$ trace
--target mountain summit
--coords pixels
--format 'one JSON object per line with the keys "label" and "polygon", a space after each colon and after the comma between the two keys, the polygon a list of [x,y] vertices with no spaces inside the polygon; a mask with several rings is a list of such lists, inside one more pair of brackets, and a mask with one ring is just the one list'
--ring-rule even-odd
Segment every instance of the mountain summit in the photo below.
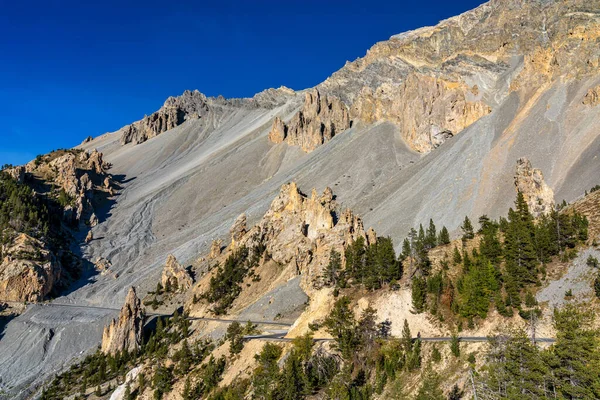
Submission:
{"label": "mountain summit", "polygon": [[[455,390],[471,393],[467,379],[472,368],[484,375],[484,352],[498,365],[504,341],[490,352],[459,342],[458,334],[480,339],[507,327],[534,329],[537,336],[554,341],[573,323],[567,302],[580,298],[597,307],[593,287],[600,221],[598,190],[600,166],[600,0],[493,0],[461,15],[384,40],[313,88],[297,91],[286,88],[268,89],[247,99],[212,98],[192,90],[166,100],[162,107],[115,132],[85,140],[77,149],[57,151],[0,175],[7,195],[0,191],[1,210],[0,289],[7,294],[6,325],[0,338],[0,398],[28,398],[44,392],[49,398],[82,396],[91,398],[135,392],[139,397],[190,398],[240,398],[280,393],[295,375],[301,396],[363,391],[373,398],[394,398],[392,381],[416,396],[422,379],[447,394]],[[12,208],[16,203],[38,208],[52,229],[48,232],[29,215]],[[520,349],[543,360],[558,353],[543,353],[526,338],[516,335]],[[453,346],[426,347],[426,337],[446,338]],[[68,213],[56,219],[41,211],[46,203]],[[78,260],[79,275],[62,273],[72,261]],[[443,381],[426,371],[426,359]],[[586,326],[570,326],[572,332],[588,332]],[[11,300],[38,302],[16,307]],[[307,333],[323,340],[313,345]],[[283,340],[266,347],[264,339]],[[557,379],[546,386],[561,389]]]}

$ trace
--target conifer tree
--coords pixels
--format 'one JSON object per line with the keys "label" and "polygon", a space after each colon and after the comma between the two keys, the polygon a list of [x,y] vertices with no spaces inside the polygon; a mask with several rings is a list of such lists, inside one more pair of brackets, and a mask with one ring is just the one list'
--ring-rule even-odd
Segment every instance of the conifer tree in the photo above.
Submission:
{"label": "conifer tree", "polygon": [[462,257],[460,252],[456,246],[455,245],[453,252],[453,261],[455,265],[461,264],[462,262]]}
{"label": "conifer tree", "polygon": [[551,349],[551,364],[557,392],[564,398],[576,399],[591,398],[600,398],[600,359],[599,336],[597,329],[593,325],[593,314],[589,311],[580,309],[580,305],[568,304],[561,310],[555,310],[554,317],[554,325],[557,332],[555,345]]}
{"label": "conifer tree", "polygon": [[490,350],[487,357],[488,367],[488,374],[486,378],[486,387],[493,391],[495,398],[512,399],[526,398],[537,399],[546,398],[550,393],[551,381],[548,368],[538,348],[531,341],[521,329],[508,334],[508,338],[495,338],[490,340]]}
{"label": "conifer tree", "polygon": [[479,218],[480,228],[479,232],[481,235],[481,241],[479,247],[479,253],[484,257],[491,261],[493,265],[498,265],[502,256],[502,245],[498,236],[499,226],[495,221],[491,220],[485,215]]}
{"label": "conifer tree", "polygon": [[347,296],[343,296],[336,301],[331,312],[324,322],[327,332],[332,335],[336,342],[336,346],[338,349],[346,359],[350,359],[359,345],[359,341],[356,332],[356,323],[353,312],[349,309],[350,300]]}
{"label": "conifer tree", "polygon": [[533,244],[533,240],[535,229],[533,222],[533,218],[529,212],[527,204],[524,199],[522,193],[519,192],[517,197],[516,206],[516,211],[511,208],[508,215],[508,225],[505,234],[505,247],[504,256],[506,263],[506,271],[519,289],[528,283],[535,283],[537,279],[537,255]]}
{"label": "conifer tree", "polygon": [[339,277],[341,269],[341,257],[340,253],[332,249],[330,255],[329,263],[325,268],[323,275],[323,279],[325,286],[337,286],[339,281]]}
{"label": "conifer tree", "polygon": [[441,389],[441,378],[438,374],[431,370],[429,370],[424,374],[424,378],[418,391],[416,395],[415,400],[446,400],[443,392]]}
{"label": "conifer tree", "polygon": [[463,242],[474,238],[474,229],[471,222],[467,215],[466,216],[461,227],[463,234],[462,238]]}
{"label": "conifer tree", "polygon": [[446,245],[450,243],[450,238],[449,233],[446,227],[444,226],[443,226],[440,232],[438,240],[438,244],[441,245]]}
{"label": "conifer tree", "polygon": [[459,357],[460,355],[460,345],[458,336],[455,334],[453,334],[451,338],[451,341],[450,346],[451,352],[455,357]]}
{"label": "conifer tree", "polygon": [[411,352],[413,344],[412,341],[412,336],[409,325],[406,319],[404,319],[401,343],[405,353]]}
{"label": "conifer tree", "polygon": [[413,277],[412,284],[412,303],[414,310],[418,313],[423,312],[425,308],[427,292],[426,282],[425,278],[417,277]]}
{"label": "conifer tree", "polygon": [[437,243],[437,234],[436,227],[432,219],[430,219],[429,223],[429,227],[427,228],[425,240],[425,246],[429,249],[436,247]]}

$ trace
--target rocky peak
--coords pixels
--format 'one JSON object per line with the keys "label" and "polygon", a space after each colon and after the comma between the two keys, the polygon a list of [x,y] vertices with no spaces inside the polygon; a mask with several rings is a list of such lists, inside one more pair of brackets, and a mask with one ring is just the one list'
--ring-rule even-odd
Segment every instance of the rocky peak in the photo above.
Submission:
{"label": "rocky peak", "polygon": [[327,265],[332,248],[343,254],[345,246],[360,237],[370,240],[375,236],[374,231],[368,236],[365,231],[361,219],[348,209],[338,215],[336,210],[338,206],[330,188],[326,188],[320,196],[314,188],[310,196],[303,194],[298,188],[295,182],[282,185],[279,195],[273,201],[261,220],[236,241],[238,246],[245,246],[251,249],[259,245],[264,246],[267,252],[273,260],[283,265],[294,265],[297,273],[303,275],[304,286],[308,288],[317,283],[323,268]]}
{"label": "rocky peak", "polygon": [[199,119],[208,114],[209,110],[208,100],[205,95],[196,90],[192,91],[187,90],[180,96],[168,98],[160,109],[152,114],[143,118],[143,119],[121,129],[121,144],[126,144],[131,143],[138,144],[178,126],[188,119]]}
{"label": "rocky peak", "polygon": [[557,80],[568,81],[597,73],[600,62],[600,48],[597,44],[600,34],[600,21],[595,13],[589,11],[599,3],[585,0],[546,1],[512,0],[494,0],[458,16],[446,20],[433,27],[427,27],[400,34],[374,45],[365,56],[347,64],[317,87],[321,90],[337,96],[350,106],[352,119],[373,122],[385,120],[398,125],[401,136],[412,149],[426,153],[490,112],[491,108],[515,91],[523,98],[530,98],[534,92]]}
{"label": "rocky peak", "polygon": [[335,96],[321,94],[316,88],[305,93],[305,99],[302,109],[295,114],[287,124],[278,117],[274,120],[269,136],[270,140],[275,143],[286,141],[288,145],[299,146],[306,152],[310,152],[330,140],[336,135],[351,127],[351,123],[348,110],[345,104]]}
{"label": "rocky peak", "polygon": [[124,304],[120,312],[118,319],[113,319],[109,325],[105,326],[103,333],[101,349],[104,354],[114,354],[121,351],[125,351],[132,352],[140,348],[142,344],[142,334],[144,318],[144,314],[141,306],[141,302],[136,293],[135,289],[131,287],[128,293]]}
{"label": "rocky peak", "polygon": [[180,265],[174,255],[169,254],[164,268],[162,273],[161,282],[164,289],[169,288],[174,292],[187,290],[192,286],[193,282],[191,277],[184,267]]}
{"label": "rocky peak", "polygon": [[547,214],[551,211],[554,205],[554,194],[551,188],[545,182],[541,170],[533,168],[531,162],[526,158],[520,158],[517,162],[515,177],[515,184],[516,190],[521,192],[528,204],[530,212],[536,217],[540,215]]}

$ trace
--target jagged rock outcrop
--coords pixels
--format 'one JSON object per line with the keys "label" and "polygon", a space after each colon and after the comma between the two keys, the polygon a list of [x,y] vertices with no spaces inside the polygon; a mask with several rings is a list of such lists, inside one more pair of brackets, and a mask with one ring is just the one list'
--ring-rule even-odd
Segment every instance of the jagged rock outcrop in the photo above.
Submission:
{"label": "jagged rock outcrop", "polygon": [[210,259],[214,259],[218,257],[222,254],[222,249],[223,241],[219,239],[212,241],[209,257]]}
{"label": "jagged rock outcrop", "polygon": [[55,255],[39,240],[25,234],[21,232],[10,244],[1,246],[3,258],[0,262],[0,299],[18,302],[34,302],[43,300],[52,290],[61,277],[62,267]]}
{"label": "jagged rock outcrop", "polygon": [[83,139],[85,140],[81,143],[82,145],[90,142],[93,141],[93,137],[92,136],[88,136],[88,137],[85,138],[87,139]]}
{"label": "jagged rock outcrop", "polygon": [[107,259],[103,257],[98,257],[94,263],[95,269],[103,274],[110,270],[112,266],[112,263]]}
{"label": "jagged rock outcrop", "polygon": [[245,213],[238,216],[236,220],[230,229],[231,241],[231,247],[234,248],[238,245],[237,244],[246,233],[247,231],[247,218]]}
{"label": "jagged rock outcrop", "polygon": [[297,273],[303,275],[303,283],[307,288],[318,283],[323,269],[327,265],[332,248],[343,254],[345,246],[360,237],[366,238],[368,244],[377,238],[372,229],[369,234],[365,232],[362,220],[347,209],[337,216],[336,211],[337,206],[330,188],[326,188],[321,196],[313,189],[310,198],[302,193],[294,182],[282,186],[280,193],[273,201],[270,207],[258,224],[251,228],[235,242],[239,246],[245,246],[250,249],[263,245],[268,255],[277,262],[283,265],[294,265]]}
{"label": "jagged rock outcrop", "polygon": [[207,99],[205,95],[196,90],[192,91],[186,90],[181,96],[173,97],[169,97],[164,104],[159,110],[137,122],[123,128],[121,136],[121,144],[133,143],[138,144],[176,127],[189,119],[198,119],[203,117],[208,113],[209,109]]}
{"label": "jagged rock outcrop", "polygon": [[279,143],[286,141],[288,145],[299,146],[306,152],[310,152],[330,140],[336,135],[350,128],[351,123],[348,110],[345,104],[340,100],[334,96],[328,95],[323,95],[316,89],[306,92],[304,104],[301,110],[293,116],[291,120],[286,124],[278,117],[273,121],[273,125],[268,138],[275,143]]}
{"label": "jagged rock outcrop", "polygon": [[164,268],[162,273],[161,282],[164,289],[170,288],[172,292],[184,291],[190,288],[193,284],[193,280],[185,268],[179,264],[174,255],[169,254]]}
{"label": "jagged rock outcrop", "polygon": [[126,298],[125,303],[121,309],[118,319],[113,319],[109,325],[105,326],[103,333],[101,348],[102,352],[106,354],[113,354],[124,351],[132,352],[140,348],[142,344],[142,339],[144,316],[140,300],[137,296],[135,289],[131,287]]}
{"label": "jagged rock outcrop", "polygon": [[5,172],[19,183],[23,183],[25,178],[25,173],[26,171],[24,166],[16,166],[18,167],[9,168],[5,170]]}
{"label": "jagged rock outcrop", "polygon": [[597,87],[590,88],[584,98],[582,103],[585,105],[591,106],[595,106],[599,104],[600,104],[600,86],[595,86]]}
{"label": "jagged rock outcrop", "polygon": [[269,133],[268,137],[270,141],[276,144],[282,143],[286,139],[287,129],[285,124],[280,117],[276,117],[274,121],[271,129]]}
{"label": "jagged rock outcrop", "polygon": [[352,106],[352,117],[371,123],[383,120],[391,121],[398,125],[403,139],[408,144],[415,150],[422,153],[426,153],[438,147],[454,134],[458,133],[485,115],[491,113],[491,108],[481,101],[469,100],[475,97],[468,86],[461,82],[453,82],[417,73],[410,73],[400,85],[386,83],[375,89],[364,87],[359,94]]}
{"label": "jagged rock outcrop", "polygon": [[545,182],[541,170],[533,168],[531,162],[525,158],[520,158],[517,162],[515,177],[515,184],[516,190],[521,192],[528,204],[529,210],[535,217],[549,213],[552,209],[554,205],[554,194],[551,188]]}
{"label": "jagged rock outcrop", "polygon": [[535,93],[548,87],[552,82],[579,79],[597,73],[600,62],[600,23],[594,10],[599,6],[598,1],[576,0],[553,1],[514,0],[492,0],[468,12],[441,22],[437,25],[399,34],[374,45],[365,56],[347,64],[317,87],[324,92],[335,95],[351,107],[351,119],[370,121],[388,120],[398,125],[401,136],[412,149],[422,152],[428,152],[450,135],[458,134],[514,92],[525,102]]}
{"label": "jagged rock outcrop", "polygon": [[108,172],[111,167],[110,163],[104,161],[102,153],[95,150],[88,152],[80,150],[69,150],[67,151],[57,151],[41,157],[26,164],[25,172],[37,179],[51,184],[58,193],[53,194],[64,203],[64,220],[69,223],[81,227],[85,225],[94,226],[99,222],[95,213],[94,200],[96,193],[101,191],[113,194],[113,185]]}

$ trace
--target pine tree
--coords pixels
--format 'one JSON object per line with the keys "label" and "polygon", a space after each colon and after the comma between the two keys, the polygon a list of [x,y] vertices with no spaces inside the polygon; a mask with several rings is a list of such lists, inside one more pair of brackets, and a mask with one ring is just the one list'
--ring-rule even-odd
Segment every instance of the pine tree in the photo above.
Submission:
{"label": "pine tree", "polygon": [[508,225],[505,234],[505,247],[504,256],[506,263],[506,268],[507,274],[511,276],[518,288],[522,287],[528,283],[535,283],[537,279],[537,255],[533,244],[533,240],[535,229],[533,222],[533,218],[529,212],[527,204],[524,199],[522,193],[519,192],[516,203],[516,212],[511,208],[508,215]]}
{"label": "pine tree", "polygon": [[341,257],[340,253],[332,249],[330,255],[329,262],[325,269],[323,273],[323,279],[325,286],[329,286],[329,287],[338,285],[339,277],[341,269]]}
{"label": "pine tree", "polygon": [[414,310],[418,313],[423,312],[425,308],[427,292],[426,282],[425,278],[417,277],[413,277],[412,284],[412,303]]}
{"label": "pine tree", "polygon": [[557,392],[564,398],[574,399],[600,398],[600,358],[599,335],[597,330],[593,325],[594,318],[592,313],[586,310],[581,310],[579,305],[567,304],[563,310],[555,310],[554,317],[554,324],[556,331],[556,342],[551,349],[551,364]]}
{"label": "pine tree", "polygon": [[182,400],[192,400],[192,392],[191,383],[189,377],[190,376],[187,376],[185,381],[184,386],[182,393]]}
{"label": "pine tree", "polygon": [[505,337],[494,338],[490,340],[490,350],[487,356],[488,372],[485,378],[487,388],[493,391],[494,398],[518,399],[522,398],[535,399],[542,399],[551,394],[549,391],[552,385],[552,381],[548,369],[538,348],[531,341],[521,329],[510,333]]}
{"label": "pine tree", "polygon": [[455,334],[453,334],[451,338],[451,341],[450,346],[451,352],[455,357],[459,357],[460,355],[460,345],[458,336]]}
{"label": "pine tree", "polygon": [[446,227],[444,226],[443,226],[440,232],[438,240],[438,244],[441,245],[446,245],[450,243],[450,238],[449,233]]}
{"label": "pine tree", "polygon": [[466,240],[470,240],[474,238],[474,229],[470,220],[467,215],[461,226],[463,233],[462,239],[464,243]]}
{"label": "pine tree", "polygon": [[254,391],[254,398],[262,400],[267,400],[271,399],[277,383],[279,379],[279,370],[278,361],[282,353],[281,347],[272,343],[265,343],[261,352],[255,356],[258,365],[254,372],[252,380]]}
{"label": "pine tree", "polygon": [[436,227],[432,219],[430,219],[429,223],[429,227],[427,228],[425,240],[425,246],[429,249],[436,247],[437,243],[437,234]]}
{"label": "pine tree", "polygon": [[441,389],[441,377],[436,373],[429,369],[424,375],[424,377],[420,387],[414,399],[417,400],[446,400],[443,392]]}
{"label": "pine tree", "polygon": [[413,346],[412,338],[412,334],[411,333],[410,328],[406,319],[404,319],[404,322],[403,326],[401,343],[405,353],[407,353],[411,351]]}
{"label": "pine tree", "polygon": [[459,291],[461,295],[460,311],[462,316],[469,318],[476,316],[486,318],[487,314],[493,294],[499,290],[499,284],[496,279],[496,271],[487,259],[477,261],[479,262],[474,266],[462,277]]}
{"label": "pine tree", "polygon": [[350,301],[348,297],[344,296],[335,301],[333,309],[329,315],[324,321],[324,325],[328,333],[332,335],[336,342],[336,347],[346,359],[350,359],[358,347],[360,343],[356,333],[356,323],[353,312],[349,309]]}
{"label": "pine tree", "polygon": [[362,283],[363,276],[364,270],[365,256],[366,252],[365,241],[363,237],[358,237],[353,243],[346,248],[345,252],[346,266],[346,270],[351,277],[356,281],[354,282]]}
{"label": "pine tree", "polygon": [[481,235],[481,241],[479,247],[479,253],[484,257],[491,261],[494,265],[498,265],[502,256],[502,245],[498,237],[499,227],[497,223],[489,219],[486,215],[479,218],[480,228],[479,232]]}
{"label": "pine tree", "polygon": [[302,362],[296,350],[292,350],[285,362],[282,373],[281,372],[280,382],[276,390],[278,398],[285,400],[303,399],[309,392],[309,382],[302,366]]}
{"label": "pine tree", "polygon": [[456,246],[455,245],[453,252],[453,261],[455,265],[461,264],[462,262],[462,257],[460,252]]}

